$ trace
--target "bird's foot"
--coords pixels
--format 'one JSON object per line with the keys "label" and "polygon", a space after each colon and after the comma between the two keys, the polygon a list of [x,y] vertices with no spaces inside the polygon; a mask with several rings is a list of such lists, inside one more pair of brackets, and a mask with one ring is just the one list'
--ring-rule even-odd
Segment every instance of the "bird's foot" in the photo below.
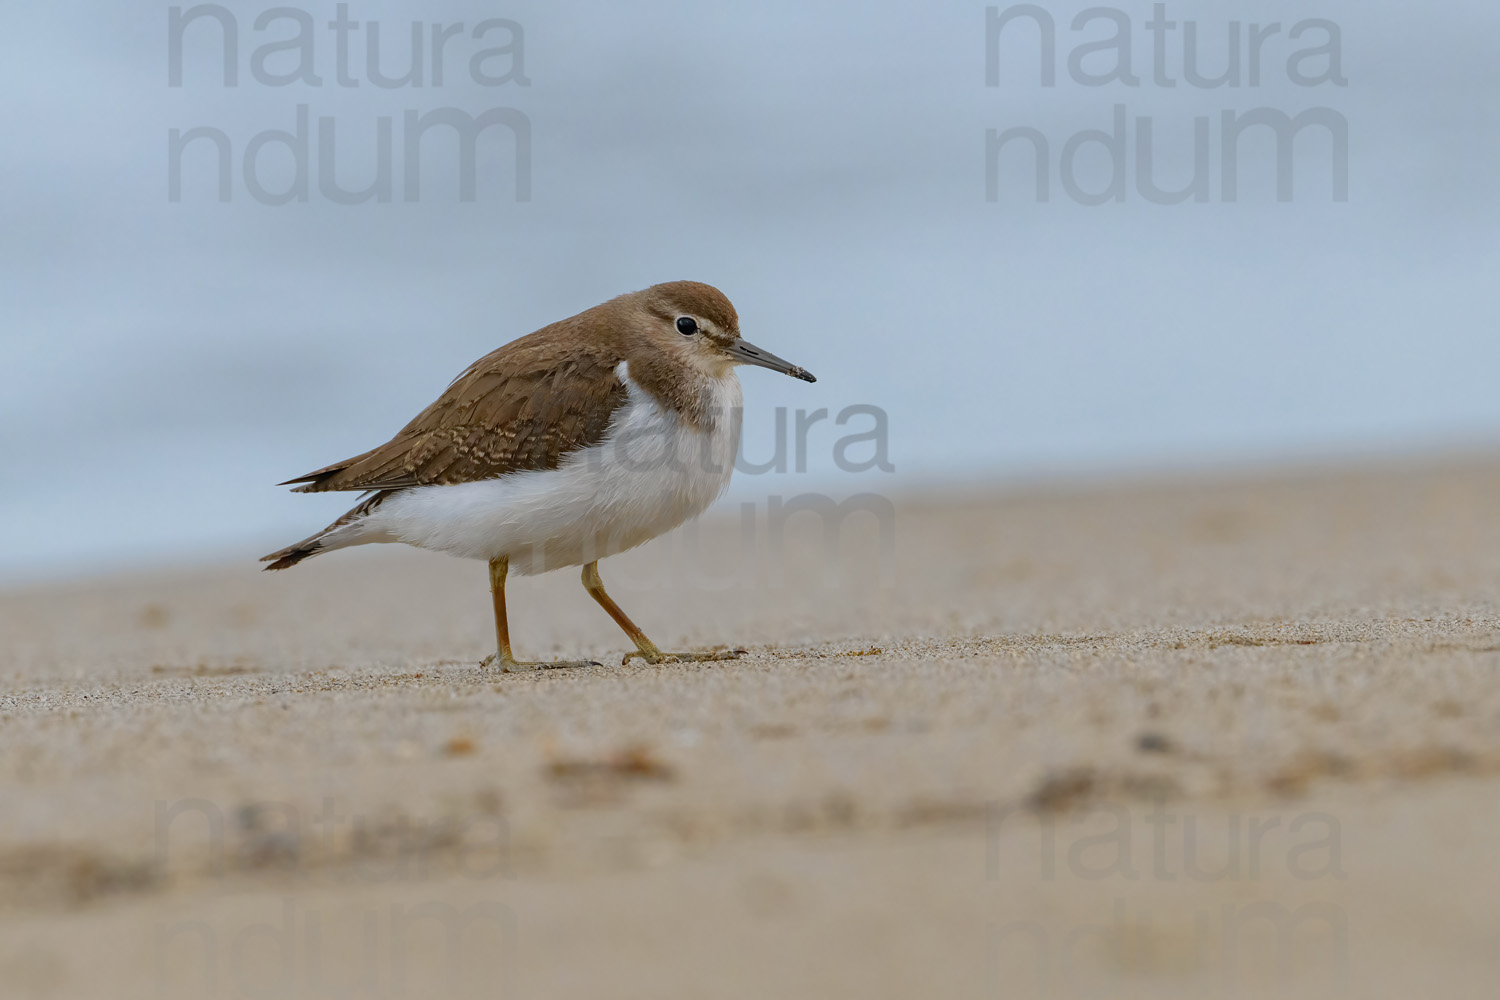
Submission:
{"label": "bird's foot", "polygon": [[733,660],[748,654],[748,650],[723,647],[717,647],[706,651],[670,652],[637,650],[625,654],[622,660],[622,666],[628,664],[631,659],[639,657],[652,665],[673,662],[696,662]]}
{"label": "bird's foot", "polygon": [[480,663],[481,669],[494,668],[502,672],[519,672],[586,667],[603,667],[601,662],[589,660],[529,661],[518,661],[508,658],[503,658],[495,654],[491,654]]}

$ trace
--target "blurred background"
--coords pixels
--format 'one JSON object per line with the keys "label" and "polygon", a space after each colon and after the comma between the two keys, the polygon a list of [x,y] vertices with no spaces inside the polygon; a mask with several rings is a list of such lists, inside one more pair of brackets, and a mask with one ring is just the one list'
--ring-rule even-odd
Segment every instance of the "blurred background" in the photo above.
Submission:
{"label": "blurred background", "polygon": [[[1496,5],[1472,0],[1440,5],[1170,2],[1163,66],[1155,66],[1151,3],[1127,2],[1074,31],[1084,5],[1055,5],[1056,85],[1043,86],[1038,26],[1022,17],[991,38],[985,3],[456,2],[351,4],[343,73],[333,4],[305,5],[307,49],[279,46],[300,32],[290,15],[255,26],[269,5],[230,0],[181,29],[180,85],[173,86],[171,7],[69,0],[7,9],[0,37],[0,81],[8,92],[1,149],[0,581],[13,582],[127,567],[253,557],[314,530],[346,507],[349,497],[294,497],[273,484],[382,442],[482,353],[621,292],[684,277],[716,283],[738,304],[746,337],[816,372],[816,387],[747,369],[745,457],[764,462],[776,449],[776,410],[878,406],[887,416],[889,470],[840,470],[834,442],[872,418],[810,430],[805,473],[737,477],[741,495],[948,489],[953,485],[1476,449],[1500,443],[1498,308],[1489,284],[1497,261]],[[1268,129],[1244,135],[1236,201],[1223,191],[1223,112],[1322,110],[1347,124],[1347,201],[1338,197],[1339,149],[1327,128],[1309,128],[1296,138],[1291,199],[1278,199],[1276,146]],[[479,136],[471,201],[459,185],[460,148],[445,128],[425,135],[417,197],[407,199],[406,117],[454,108],[475,116],[497,107],[523,114],[530,143],[502,125]],[[1194,177],[1196,118],[1206,119],[1206,200],[1163,206],[1141,194],[1138,119],[1153,120],[1153,182],[1174,191]],[[1047,140],[1050,199],[1041,203],[1025,141],[987,158],[988,132],[1031,127]],[[343,191],[362,191],[378,178],[381,119],[390,119],[391,196],[348,205],[327,197],[328,168]],[[1071,193],[1059,171],[1070,136],[1112,128],[1120,104],[1129,126],[1118,163],[1097,140],[1074,148]],[[410,74],[412,17],[421,16],[419,86],[377,86],[369,73],[369,25],[379,24],[378,68],[388,82]],[[226,201],[214,137],[186,145],[173,197],[171,133],[216,128],[230,150]],[[1137,83],[1087,81],[1122,68],[1116,50],[1077,51],[1114,34],[1128,28]],[[1182,56],[1191,21],[1199,80],[1231,74],[1217,88],[1191,84]],[[305,106],[307,150],[256,136],[295,130]],[[235,86],[225,86],[224,28],[237,32]],[[1248,65],[1252,25],[1278,25],[1261,39],[1258,81]],[[1120,168],[1120,199],[1089,206],[1074,194],[1109,190]],[[274,206],[269,195],[296,189],[300,158],[307,196]],[[461,25],[433,60],[434,24]],[[1233,31],[1240,32],[1238,79],[1227,59]],[[326,118],[334,156],[318,140]]]}

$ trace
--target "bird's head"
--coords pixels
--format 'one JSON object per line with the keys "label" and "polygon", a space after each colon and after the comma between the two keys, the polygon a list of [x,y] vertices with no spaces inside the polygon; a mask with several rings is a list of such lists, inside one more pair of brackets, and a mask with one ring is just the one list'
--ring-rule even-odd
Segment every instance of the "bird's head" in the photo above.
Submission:
{"label": "bird's head", "polygon": [[715,377],[724,377],[735,365],[752,365],[766,368],[809,382],[816,382],[815,377],[803,369],[745,341],[740,335],[737,312],[727,297],[714,286],[692,281],[677,281],[654,286],[637,294],[638,304],[646,318],[646,332],[654,348],[668,352],[675,360]]}

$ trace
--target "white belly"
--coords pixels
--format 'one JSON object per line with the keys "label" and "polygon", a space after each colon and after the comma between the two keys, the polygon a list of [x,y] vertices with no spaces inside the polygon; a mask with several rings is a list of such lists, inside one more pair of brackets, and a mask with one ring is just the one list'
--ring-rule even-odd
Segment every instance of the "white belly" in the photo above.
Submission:
{"label": "white belly", "polygon": [[741,396],[738,379],[732,374],[714,383],[714,416],[706,429],[693,428],[626,377],[629,399],[617,412],[601,444],[567,455],[556,470],[518,472],[482,482],[412,488],[390,497],[364,519],[324,536],[324,548],[394,541],[483,561],[508,557],[512,573],[526,575],[583,564],[633,548],[676,527],[707,509],[728,487],[737,450]]}

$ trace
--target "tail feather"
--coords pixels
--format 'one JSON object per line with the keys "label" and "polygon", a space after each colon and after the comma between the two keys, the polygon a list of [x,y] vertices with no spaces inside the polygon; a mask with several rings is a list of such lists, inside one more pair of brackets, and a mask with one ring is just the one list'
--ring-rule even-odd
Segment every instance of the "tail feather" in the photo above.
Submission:
{"label": "tail feather", "polygon": [[321,538],[324,532],[320,533],[304,541],[261,558],[261,562],[270,563],[263,568],[268,571],[287,569],[315,554],[321,549]]}
{"label": "tail feather", "polygon": [[263,568],[268,571],[284,570],[325,549],[323,539],[332,532],[351,524],[368,514],[396,490],[383,490],[368,495],[356,506],[324,529],[293,545],[263,557],[259,561],[270,564]]}

